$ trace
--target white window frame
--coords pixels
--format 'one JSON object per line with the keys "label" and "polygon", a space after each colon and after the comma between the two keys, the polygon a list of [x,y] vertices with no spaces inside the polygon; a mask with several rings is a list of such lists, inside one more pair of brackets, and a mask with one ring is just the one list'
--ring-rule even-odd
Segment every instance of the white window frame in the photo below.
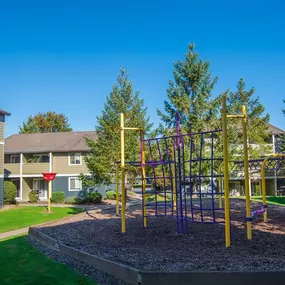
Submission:
{"label": "white window frame", "polygon": [[[82,154],[80,152],[76,152],[74,153],[69,153],[69,166],[77,166],[82,165]],[[80,164],[72,164],[71,161],[71,157],[72,155],[77,156],[81,157],[80,158]]]}
{"label": "white window frame", "polygon": [[[10,163],[16,163],[14,164],[20,163],[20,159],[21,161],[20,155],[16,154],[18,155],[11,155],[10,159]],[[12,162],[12,158],[16,158],[14,157],[19,157],[19,162]]]}
{"label": "white window frame", "polygon": [[[68,190],[71,192],[76,192],[81,191],[83,190],[82,181],[80,181],[78,177],[74,176],[76,177],[69,177],[68,184]],[[73,179],[78,180],[81,185],[81,188],[79,189],[75,188],[77,189],[71,189],[70,187],[71,183],[71,179]]]}
{"label": "white window frame", "polygon": [[[32,190],[37,190],[44,191],[45,196],[44,197],[40,197],[40,200],[46,200],[48,197],[48,185],[43,178],[33,178],[33,182],[31,183],[33,183],[32,188]],[[34,181],[45,181],[42,183],[46,184],[46,189],[34,189]]]}

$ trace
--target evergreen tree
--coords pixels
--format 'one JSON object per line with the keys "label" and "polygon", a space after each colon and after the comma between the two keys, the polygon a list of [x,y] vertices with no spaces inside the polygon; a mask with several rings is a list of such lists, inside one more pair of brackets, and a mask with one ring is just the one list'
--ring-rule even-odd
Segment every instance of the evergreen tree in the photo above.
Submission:
{"label": "evergreen tree", "polygon": [[[97,184],[102,183],[107,185],[114,182],[114,175],[116,162],[120,160],[120,113],[124,113],[126,127],[143,127],[146,133],[150,131],[151,126],[149,118],[147,115],[147,109],[144,105],[144,100],[139,97],[139,92],[134,92],[132,82],[129,80],[127,70],[121,69],[116,82],[111,92],[107,98],[101,115],[97,117],[97,121],[98,125],[96,126],[97,140],[87,139],[87,143],[90,148],[90,151],[86,158],[86,163],[92,175],[92,183]],[[140,161],[139,135],[138,131],[125,130],[125,161]],[[133,167],[126,164],[126,175],[128,183],[132,183],[134,179],[140,172],[140,167]],[[86,183],[86,179],[81,175],[82,180]]]}
{"label": "evergreen tree", "polygon": [[[228,92],[227,100],[228,112],[230,114],[241,114],[242,110],[242,105],[245,105],[247,110],[247,122],[249,146],[249,154],[250,158],[257,158],[263,156],[270,151],[266,145],[266,141],[269,135],[267,131],[268,127],[267,123],[269,122],[269,114],[265,113],[265,108],[261,103],[258,96],[255,96],[255,91],[253,87],[246,91],[245,81],[243,79],[239,79],[237,86],[237,91],[233,92]],[[240,160],[240,155],[243,154],[243,148],[241,147],[243,142],[242,137],[242,126],[241,119],[235,119],[229,119],[228,125],[229,131],[229,142],[230,154],[232,158],[239,158]]]}
{"label": "evergreen tree", "polygon": [[[180,60],[174,64],[174,72],[173,70],[174,81],[170,80],[167,92],[168,101],[164,101],[165,113],[158,109],[157,112],[164,124],[168,128],[175,127],[175,116],[177,112],[180,117],[180,121],[182,129],[188,132],[193,132],[200,131],[208,127],[213,123],[212,119],[214,118],[217,111],[216,105],[216,101],[212,99],[212,92],[217,81],[217,77],[212,78],[210,71],[210,62],[201,60],[197,52],[195,52],[195,44],[189,44],[187,53],[186,53],[184,62]],[[164,130],[164,126],[160,125],[161,130]]]}

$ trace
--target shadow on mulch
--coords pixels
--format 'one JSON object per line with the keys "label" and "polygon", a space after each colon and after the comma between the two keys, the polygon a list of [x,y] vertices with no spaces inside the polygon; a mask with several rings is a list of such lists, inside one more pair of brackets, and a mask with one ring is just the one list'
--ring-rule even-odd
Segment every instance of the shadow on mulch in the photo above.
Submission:
{"label": "shadow on mulch", "polygon": [[[251,241],[247,240],[244,220],[245,204],[243,200],[231,201],[231,236],[232,244],[231,248],[226,249],[224,241],[224,224],[203,224],[189,223],[189,232],[185,234],[176,234],[176,218],[171,216],[148,218],[148,227],[144,229],[140,210],[133,210],[127,217],[127,232],[122,235],[120,218],[116,217],[114,212],[106,211],[84,216],[80,215],[80,220],[76,220],[76,215],[69,220],[50,225],[38,227],[40,231],[69,246],[118,262],[143,270],[156,271],[160,270],[169,271],[272,271],[285,269],[285,209],[278,207],[269,207],[268,211],[269,219],[268,223],[264,224],[260,215],[253,223],[253,236]],[[223,213],[221,212],[216,214],[218,219],[223,219]]]}

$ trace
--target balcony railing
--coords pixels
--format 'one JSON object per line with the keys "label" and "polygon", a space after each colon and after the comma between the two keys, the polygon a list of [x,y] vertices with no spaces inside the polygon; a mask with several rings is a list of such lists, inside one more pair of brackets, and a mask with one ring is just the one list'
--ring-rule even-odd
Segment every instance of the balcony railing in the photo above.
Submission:
{"label": "balcony railing", "polygon": [[49,170],[49,163],[23,163],[23,168],[22,173],[25,174],[39,174],[43,172],[48,172]]}
{"label": "balcony railing", "polygon": [[5,176],[15,175],[19,175],[20,173],[20,163],[5,163],[4,166],[4,170]]}

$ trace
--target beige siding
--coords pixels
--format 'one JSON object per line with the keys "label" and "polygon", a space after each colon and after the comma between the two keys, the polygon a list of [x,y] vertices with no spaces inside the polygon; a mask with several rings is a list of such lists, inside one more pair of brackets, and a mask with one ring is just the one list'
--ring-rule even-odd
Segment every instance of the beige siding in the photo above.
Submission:
{"label": "beige siding", "polygon": [[23,165],[23,169],[22,171],[23,175],[26,174],[41,174],[43,172],[48,172],[49,170],[49,163],[24,163]]}
{"label": "beige siding", "polygon": [[84,161],[84,155],[86,154],[82,154],[82,165],[69,165],[69,154],[67,153],[54,153],[53,156],[53,171],[59,174],[74,174],[87,173],[89,172],[87,167]]}
{"label": "beige siding", "polygon": [[0,141],[3,141],[4,139],[4,123],[2,122],[0,122]]}
{"label": "beige siding", "polygon": [[7,175],[19,175],[20,173],[20,163],[5,163],[4,166],[5,170],[5,174],[7,171]]}
{"label": "beige siding", "polygon": [[3,175],[4,173],[4,145],[0,144],[0,175]]}
{"label": "beige siding", "polygon": [[32,189],[33,185],[33,179],[31,178],[23,178],[23,187],[22,192],[23,190],[22,197],[22,201],[28,201],[29,199],[29,193]]}

